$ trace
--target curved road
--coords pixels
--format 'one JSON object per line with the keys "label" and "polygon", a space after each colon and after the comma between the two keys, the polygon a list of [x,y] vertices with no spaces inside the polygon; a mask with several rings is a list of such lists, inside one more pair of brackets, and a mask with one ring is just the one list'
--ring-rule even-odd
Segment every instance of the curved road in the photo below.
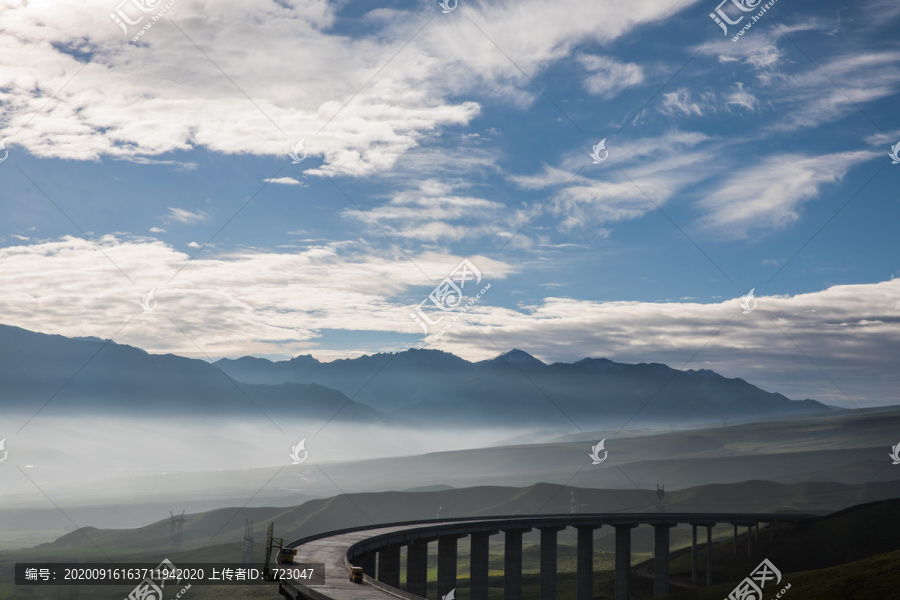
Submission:
{"label": "curved road", "polygon": [[[419,521],[383,526],[357,528],[308,537],[287,545],[288,548],[297,548],[295,563],[325,563],[325,585],[317,586],[310,586],[298,581],[280,582],[280,592],[287,598],[310,598],[316,600],[394,600],[398,597],[412,599],[421,598],[398,590],[388,591],[381,589],[379,582],[366,575],[363,585],[350,582],[346,558],[351,546],[370,540],[375,543],[379,537],[420,529],[425,525],[427,530],[432,530],[432,526],[449,525],[453,526],[482,525],[485,519],[467,520]],[[498,517],[490,517],[489,521],[496,521]]]}
{"label": "curved road", "polygon": [[[786,514],[694,513],[609,513],[603,514],[553,515],[533,515],[502,517],[463,518],[406,522],[353,528],[325,533],[301,539],[285,546],[296,549],[295,563],[322,563],[325,567],[325,584],[311,585],[295,580],[279,582],[279,591],[284,598],[322,600],[393,600],[399,598],[414,600],[420,597],[386,585],[366,575],[362,584],[349,582],[348,569],[349,560],[354,560],[354,566],[359,565],[358,558],[393,545],[407,544],[413,541],[433,541],[441,537],[461,537],[480,532],[491,534],[506,530],[527,530],[541,528],[583,527],[593,529],[602,526],[619,526],[626,530],[638,525],[654,525],[662,529],[679,524],[709,527],[724,523],[748,527],[761,523],[793,523],[818,519],[811,515]],[[667,556],[668,537],[666,533],[664,551]],[[630,556],[630,542],[626,553]]]}

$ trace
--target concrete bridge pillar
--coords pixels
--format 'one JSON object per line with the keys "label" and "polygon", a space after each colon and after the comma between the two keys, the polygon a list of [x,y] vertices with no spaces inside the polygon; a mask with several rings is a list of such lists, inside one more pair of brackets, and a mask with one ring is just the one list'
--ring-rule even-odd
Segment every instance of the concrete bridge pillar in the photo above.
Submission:
{"label": "concrete bridge pillar", "polygon": [[769,522],[768,524],[769,542],[771,543],[773,540],[773,528],[775,524],[773,522]]}
{"label": "concrete bridge pillar", "polygon": [[615,591],[614,596],[615,600],[630,600],[630,572],[631,550],[631,529],[637,526],[636,524],[618,524],[613,526],[615,527],[615,547],[616,551],[615,568]]}
{"label": "concrete bridge pillar", "polygon": [[427,577],[428,539],[420,539],[411,541],[408,546],[407,555],[407,580],[406,591],[417,596],[425,597],[427,589]]}
{"label": "concrete bridge pillar", "polygon": [[439,600],[453,589],[457,587],[456,583],[457,575],[457,542],[460,537],[465,537],[465,534],[451,534],[438,536],[438,567],[437,577],[438,581],[437,598]]}
{"label": "concrete bridge pillar", "polygon": [[737,548],[738,530],[738,526],[735,524],[733,524],[734,533],[733,538],[733,555],[736,559]]}
{"label": "concrete bridge pillar", "polygon": [[752,529],[752,525],[749,525],[747,528],[748,557],[752,555],[751,539]]}
{"label": "concrete bridge pillar", "polygon": [[[700,555],[704,556],[706,560],[706,575],[707,585],[711,585],[712,579],[711,559],[712,553],[712,529],[716,523],[710,523],[691,523],[692,529],[692,553],[691,582],[697,584],[697,560]],[[705,552],[699,553],[697,547],[697,527],[704,526],[707,530],[707,538]]]}
{"label": "concrete bridge pillar", "polygon": [[592,580],[593,560],[593,531],[599,526],[588,525],[577,527],[576,590],[576,600],[592,600],[593,595],[592,592],[593,584]]}
{"label": "concrete bridge pillar", "polygon": [[470,538],[471,548],[470,571],[470,600],[487,600],[488,594],[489,552],[489,539],[492,534],[498,533],[497,529],[496,531],[478,532],[471,534]]}
{"label": "concrete bridge pillar", "polygon": [[504,529],[505,539],[504,566],[504,600],[520,600],[522,596],[522,537],[523,533],[530,531],[532,528],[518,528],[514,529]]}
{"label": "concrete bridge pillar", "polygon": [[394,587],[399,587],[400,567],[400,544],[392,544],[378,551],[378,581]]}
{"label": "concrete bridge pillar", "polygon": [[670,539],[670,529],[675,524],[660,524],[654,526],[654,597],[667,595],[669,592],[669,561]]}
{"label": "concrete bridge pillar", "polygon": [[555,600],[557,593],[556,589],[557,581],[557,532],[566,528],[561,526],[553,527],[540,527],[540,600]]}
{"label": "concrete bridge pillar", "polygon": [[374,578],[376,575],[376,556],[375,552],[368,552],[358,557],[355,561],[356,566],[360,566],[363,570],[364,574]]}
{"label": "concrete bridge pillar", "polygon": [[691,524],[692,528],[692,538],[691,561],[691,583],[696,585],[697,573],[697,524]]}

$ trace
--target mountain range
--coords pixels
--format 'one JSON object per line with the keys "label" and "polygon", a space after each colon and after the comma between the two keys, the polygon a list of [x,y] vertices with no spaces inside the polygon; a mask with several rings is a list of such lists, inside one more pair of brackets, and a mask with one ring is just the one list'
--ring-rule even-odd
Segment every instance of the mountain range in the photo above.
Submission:
{"label": "mountain range", "polygon": [[0,401],[8,411],[31,412],[50,402],[57,411],[120,413],[124,415],[153,414],[169,411],[223,415],[249,415],[272,411],[283,415],[354,422],[387,420],[406,425],[470,427],[475,426],[612,428],[626,424],[643,425],[706,423],[722,419],[757,420],[828,412],[833,409],[814,400],[793,401],[778,393],[767,392],[739,378],[726,378],[710,370],[678,370],[659,363],[622,364],[603,358],[585,358],[573,363],[546,363],[517,348],[489,360],[471,362],[440,350],[416,349],[322,362],[307,354],[279,362],[255,357],[219,360],[214,363],[167,354],[152,354],[134,347],[94,338],[69,338],[0,325]]}
{"label": "mountain range", "polygon": [[397,353],[372,355],[323,363],[306,354],[283,362],[251,357],[218,360],[215,364],[236,380],[257,384],[316,383],[337,389],[357,401],[394,416],[426,425],[437,424],[498,426],[523,423],[545,426],[611,428],[625,424],[705,423],[722,419],[755,420],[791,415],[823,413],[832,409],[814,400],[793,401],[780,394],[764,391],[741,379],[730,379],[708,370],[678,370],[659,363],[623,364],[603,358],[585,358],[577,362],[547,364],[517,348],[489,360],[471,362],[440,350],[412,349]]}
{"label": "mountain range", "polygon": [[40,410],[54,415],[165,416],[199,415],[216,416],[241,416],[271,414],[315,420],[327,420],[340,411],[340,420],[355,422],[371,422],[389,417],[370,407],[352,401],[339,391],[312,383],[289,383],[266,385],[237,382],[206,361],[167,354],[151,354],[134,347],[94,338],[71,338],[34,332],[11,326],[0,325],[0,405],[5,413],[35,414]]}

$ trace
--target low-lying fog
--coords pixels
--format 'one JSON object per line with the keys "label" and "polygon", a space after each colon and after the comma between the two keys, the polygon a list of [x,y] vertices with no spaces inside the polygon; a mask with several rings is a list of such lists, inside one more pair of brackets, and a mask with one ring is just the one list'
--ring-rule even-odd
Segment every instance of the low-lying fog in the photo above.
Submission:
{"label": "low-lying fog", "polygon": [[[298,449],[297,456],[305,466],[489,446],[514,436],[522,437],[523,431],[490,429],[417,430],[383,425],[315,424],[281,421],[276,425],[266,419],[236,421],[211,418],[202,423],[164,418],[145,420],[83,418],[65,419],[38,416],[18,434],[13,433],[23,424],[8,419],[0,420],[0,436],[5,435],[7,458],[0,466],[0,500],[4,508],[23,507],[47,502],[89,504],[145,502],[164,493],[203,494],[202,483],[183,475],[257,468],[276,468],[294,465],[291,449],[304,439],[305,451]],[[150,476],[163,476],[185,482],[186,487],[167,484],[154,492],[148,492],[144,483],[130,490],[130,484]],[[336,481],[327,495],[338,493],[341,482]],[[99,498],[91,490],[102,491]]]}

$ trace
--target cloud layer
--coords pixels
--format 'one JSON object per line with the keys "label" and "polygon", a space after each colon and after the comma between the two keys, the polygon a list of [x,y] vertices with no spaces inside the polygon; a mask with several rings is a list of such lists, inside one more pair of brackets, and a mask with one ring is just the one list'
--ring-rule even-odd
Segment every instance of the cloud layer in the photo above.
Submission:
{"label": "cloud layer", "polygon": [[[481,111],[478,102],[453,99],[472,90],[526,104],[534,97],[519,69],[533,76],[583,41],[609,42],[643,23],[657,21],[697,0],[646,1],[638,9],[574,0],[547,4],[536,0],[467,6],[453,14],[441,16],[435,5],[427,12],[374,10],[362,19],[368,30],[351,36],[343,32],[337,5],[318,0],[273,3],[263,0],[235,3],[180,0],[135,43],[128,38],[154,16],[127,3],[118,6],[130,20],[141,20],[125,34],[109,16],[113,5],[106,0],[94,0],[62,5],[44,0],[0,7],[5,36],[0,39],[0,100],[8,108],[0,126],[0,136],[38,156],[94,161],[104,156],[135,158],[200,147],[223,153],[283,156],[303,137],[308,153],[324,162],[315,172],[361,176],[388,169],[423,137],[438,129],[468,123]],[[588,56],[589,87],[604,84],[607,89],[618,89],[641,81],[639,67]]]}

